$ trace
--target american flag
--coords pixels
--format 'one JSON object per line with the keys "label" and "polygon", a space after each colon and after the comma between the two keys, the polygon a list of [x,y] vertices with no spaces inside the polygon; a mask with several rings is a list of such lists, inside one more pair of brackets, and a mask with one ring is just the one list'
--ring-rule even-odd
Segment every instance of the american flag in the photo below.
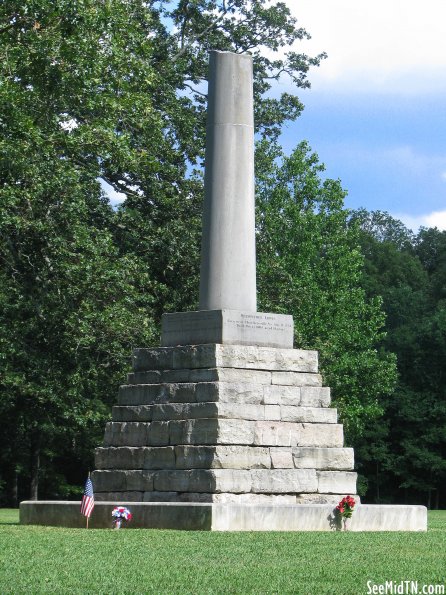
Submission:
{"label": "american flag", "polygon": [[89,476],[86,482],[80,510],[81,514],[88,518],[90,517],[94,507],[94,498],[93,485]]}

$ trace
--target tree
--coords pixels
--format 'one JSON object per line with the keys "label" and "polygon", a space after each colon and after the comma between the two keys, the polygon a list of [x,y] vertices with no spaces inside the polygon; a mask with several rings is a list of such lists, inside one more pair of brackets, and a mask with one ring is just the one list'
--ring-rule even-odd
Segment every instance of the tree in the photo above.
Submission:
{"label": "tree", "polygon": [[[274,100],[267,96],[272,80],[287,75],[297,87],[307,86],[306,72],[323,57],[309,58],[290,49],[282,59],[267,58],[265,50],[285,49],[307,34],[296,26],[285,4],[243,0],[162,2],[137,0],[24,0],[5,0],[0,7],[0,140],[1,242],[0,334],[2,365],[0,412],[9,429],[1,437],[2,482],[12,488],[12,500],[24,496],[29,483],[31,497],[42,495],[66,495],[87,469],[93,445],[103,432],[103,421],[133,345],[155,343],[161,311],[186,308],[196,301],[202,180],[191,168],[202,164],[204,145],[205,84],[208,49],[251,51],[255,59],[256,128],[263,137],[276,138],[284,121],[297,117],[303,107],[295,95],[285,94]],[[111,209],[98,184],[101,178],[126,195],[125,205],[116,212]],[[74,461],[72,469],[67,469],[66,460]]]}
{"label": "tree", "polygon": [[257,165],[258,193],[258,268],[260,303],[264,311],[275,310],[279,304],[281,312],[293,314],[295,326],[295,344],[299,347],[319,350],[324,380],[333,388],[334,402],[338,406],[351,442],[380,413],[379,396],[391,392],[395,379],[395,364],[392,356],[379,348],[384,338],[383,329],[384,319],[379,298],[367,299],[360,285],[363,261],[359,248],[358,228],[348,225],[348,211],[343,208],[344,193],[339,182],[328,179],[322,182],[321,175],[324,169],[306,143],[302,143],[286,158],[277,146],[264,142],[259,147]]}
{"label": "tree", "polygon": [[369,296],[381,295],[387,316],[385,346],[397,355],[399,379],[395,392],[381,400],[384,416],[358,443],[357,453],[362,473],[369,476],[370,495],[378,501],[405,500],[419,502],[422,497],[427,505],[438,507],[444,498],[445,452],[446,401],[444,375],[446,352],[445,306],[443,289],[446,285],[445,248],[446,234],[435,229],[423,229],[415,237],[402,224],[385,213],[367,213],[363,211],[354,214],[353,219],[361,223],[361,242],[366,258],[364,286]]}

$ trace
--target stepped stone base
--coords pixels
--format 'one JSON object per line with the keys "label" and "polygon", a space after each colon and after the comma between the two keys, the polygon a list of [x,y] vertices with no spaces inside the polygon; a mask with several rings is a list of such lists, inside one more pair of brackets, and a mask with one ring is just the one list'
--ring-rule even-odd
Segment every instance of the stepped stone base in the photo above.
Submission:
{"label": "stepped stone base", "polygon": [[[261,504],[251,505],[231,503],[150,503],[117,501],[96,503],[89,525],[92,528],[111,528],[111,511],[117,504],[129,506],[134,518],[127,528],[145,528],[214,531],[334,531],[342,529],[333,504],[313,504],[289,505]],[[359,505],[349,521],[349,531],[427,531],[427,509],[423,506],[365,505]],[[81,528],[86,526],[86,519],[80,513],[80,502],[38,501],[25,501],[20,504],[20,523],[24,525],[44,525]]]}
{"label": "stepped stone base", "polygon": [[[96,469],[91,476],[97,501],[172,502],[263,504],[338,503],[344,494],[356,494],[356,476],[352,449],[343,447],[343,426],[337,423],[337,410],[330,407],[330,388],[322,386],[322,379],[318,372],[318,354],[314,351],[247,345],[210,344],[138,349],[133,352],[133,372],[128,375],[128,384],[120,387],[118,405],[113,408],[113,421],[106,425],[104,447],[96,449]],[[193,319],[197,313],[187,313],[184,317]]]}

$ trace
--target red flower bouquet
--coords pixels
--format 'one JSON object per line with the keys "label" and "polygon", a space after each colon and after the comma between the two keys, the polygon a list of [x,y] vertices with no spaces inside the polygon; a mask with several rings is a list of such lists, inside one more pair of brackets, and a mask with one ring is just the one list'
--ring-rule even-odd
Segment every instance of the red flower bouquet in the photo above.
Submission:
{"label": "red flower bouquet", "polygon": [[342,518],[346,519],[351,518],[354,508],[356,503],[354,498],[348,495],[341,500],[337,506],[336,509]]}

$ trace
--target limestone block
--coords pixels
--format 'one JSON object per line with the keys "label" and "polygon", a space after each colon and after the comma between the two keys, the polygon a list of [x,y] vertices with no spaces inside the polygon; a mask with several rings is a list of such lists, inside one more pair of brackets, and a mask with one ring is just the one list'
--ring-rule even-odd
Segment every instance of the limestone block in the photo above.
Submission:
{"label": "limestone block", "polygon": [[[124,491],[102,492],[95,492],[95,502],[115,502],[113,503],[122,502],[142,502],[144,492],[140,491]],[[111,521],[110,526],[111,528]]]}
{"label": "limestone block", "polygon": [[207,308],[203,311],[174,313],[162,314],[162,325],[161,346],[167,346],[213,344],[231,344],[251,346],[260,346],[291,349],[293,345],[293,321],[291,316],[286,315],[254,312],[250,311],[230,310],[220,309],[212,311]]}
{"label": "limestone block", "polygon": [[267,384],[271,384],[271,372],[260,370],[241,369],[233,368],[203,368],[201,369],[156,370],[152,371],[136,372],[128,374],[128,383],[133,385],[142,384],[177,383],[216,382],[229,382]]}
{"label": "limestone block", "polygon": [[197,404],[183,403],[170,403],[166,404],[161,404],[153,405],[153,411],[152,413],[154,421],[164,421],[202,417],[216,417],[216,403]]}
{"label": "limestone block", "polygon": [[216,401],[230,403],[256,404],[260,405],[263,401],[263,389],[265,385],[253,383],[239,382],[215,382],[211,383],[205,382],[201,382],[196,385],[196,398],[197,402]]}
{"label": "limestone block", "polygon": [[356,487],[357,473],[344,471],[317,471],[318,483],[318,493],[348,494],[352,494],[356,492]]}
{"label": "limestone block", "polygon": [[[211,368],[209,369],[199,369],[190,371],[191,381],[196,382],[210,382],[214,381],[253,384],[271,384],[271,372],[260,370],[241,369],[233,368]],[[178,371],[179,373],[183,371]]]}
{"label": "limestone block", "polygon": [[250,471],[244,470],[222,469],[215,470],[197,469],[190,470],[176,470],[172,471],[168,470],[155,472],[154,479],[154,490],[159,491],[200,492],[235,492],[233,493],[248,492],[251,490],[251,476]]}
{"label": "limestone block", "polygon": [[[154,421],[163,420],[192,419],[208,418],[231,419],[241,419],[256,420],[265,418],[265,408],[261,405],[257,405],[238,403],[205,402],[186,404],[179,403],[161,404],[153,405],[153,410],[151,415]],[[280,409],[277,414],[280,415]]]}
{"label": "limestone block", "polygon": [[217,419],[198,419],[196,420],[181,420],[169,422],[169,441],[171,445],[186,444],[211,445],[218,443],[218,436],[219,428]]}
{"label": "limestone block", "polygon": [[[328,387],[316,387],[306,386],[301,388],[301,397],[300,406],[315,407],[329,407],[331,403],[330,388]],[[283,405],[286,405],[287,403],[282,402]]]}
{"label": "limestone block", "polygon": [[244,368],[262,370],[274,370],[306,372],[318,373],[318,355],[316,351],[262,347],[241,345],[205,344],[171,347],[134,349],[133,354],[133,372],[170,369],[216,368],[217,367]]}
{"label": "limestone block", "polygon": [[[308,494],[302,493],[304,494],[296,494],[296,504],[329,504],[335,508],[342,498],[346,495],[345,493],[339,494],[316,494],[312,493]],[[359,496],[355,495],[354,496],[356,503],[360,502]]]}
{"label": "limestone block", "polygon": [[254,445],[273,446],[307,446],[330,447],[343,447],[343,427],[339,424],[316,424],[282,422],[256,421],[255,424]]}
{"label": "limestone block", "polygon": [[271,467],[275,469],[283,469],[294,468],[293,456],[291,450],[286,448],[270,448]]}
{"label": "limestone block", "polygon": [[149,491],[143,493],[143,502],[179,502],[179,493],[174,491],[167,491],[163,492],[157,491]]}
{"label": "limestone block", "polygon": [[215,367],[248,368],[259,370],[284,370],[302,372],[318,372],[318,355],[316,351],[249,346],[235,345],[216,345],[216,360]]}
{"label": "limestone block", "polygon": [[305,469],[275,469],[271,470],[251,470],[252,482],[252,492],[257,493],[293,493],[316,492],[318,483],[315,470]]}
{"label": "limestone block", "polygon": [[325,448],[303,447],[293,447],[292,452],[295,468],[311,468],[325,470],[351,470],[354,466],[354,452],[352,448]]}
{"label": "limestone block", "polygon": [[259,448],[247,446],[232,445],[224,446],[189,446],[181,445],[175,447],[176,463],[178,469],[191,469],[195,468],[220,469],[240,469],[263,468],[270,468],[271,464],[269,450],[268,448]]}
{"label": "limestone block", "polygon": [[[169,369],[174,369],[175,367],[173,362],[174,348],[135,348],[132,353],[132,367],[134,372]],[[188,368],[193,366],[183,366]]]}
{"label": "limestone block", "polygon": [[209,469],[213,468],[216,446],[198,446],[180,445],[175,447],[175,453],[176,469]]}
{"label": "limestone block", "polygon": [[233,419],[256,420],[261,420],[265,419],[266,411],[264,405],[258,405],[239,403],[235,404],[231,403],[218,403],[217,411],[219,419]]}
{"label": "limestone block", "polygon": [[178,501],[185,502],[194,502],[203,503],[207,502],[225,504],[233,503],[247,505],[265,504],[278,505],[294,505],[296,500],[294,495],[290,494],[276,494],[244,493],[234,494],[236,493],[189,493],[185,492],[178,495]]}
{"label": "limestone block", "polygon": [[244,420],[237,420],[225,419],[221,420],[213,419],[198,419],[194,420],[174,421],[170,422],[170,444],[174,445],[181,444],[195,444],[199,445],[226,444],[253,444],[254,440],[254,426],[255,422]]}
{"label": "limestone block", "polygon": [[130,406],[114,406],[112,409],[112,415],[113,421],[118,422],[127,422],[125,421],[134,422],[143,421],[147,422],[152,421],[152,406],[148,405],[134,405]]}
{"label": "limestone block", "polygon": [[[195,402],[216,402],[222,400],[220,396],[222,391],[222,384],[218,382],[202,382],[194,384],[195,388]],[[236,400],[235,398],[232,400]]]}
{"label": "limestone block", "polygon": [[147,435],[147,445],[152,446],[165,446],[169,445],[169,441],[170,431],[169,426],[170,422],[164,421],[158,421],[147,424],[148,428]]}
{"label": "limestone block", "polygon": [[142,469],[144,466],[144,453],[145,449],[141,447],[114,447],[102,448],[95,448],[95,469]]}
{"label": "limestone block", "polygon": [[[294,372],[278,371],[271,371],[271,382],[273,385],[292,386],[314,386],[318,387],[322,386],[322,377],[318,374]],[[266,381],[265,384],[269,384]]]}
{"label": "limestone block", "polygon": [[283,422],[265,421],[255,422],[254,437],[254,445],[267,446],[293,446],[299,443],[299,437],[302,424],[295,424]]}
{"label": "limestone block", "polygon": [[[265,405],[264,408],[264,419],[270,421],[280,421],[282,418],[281,413],[281,409],[279,405]],[[260,417],[256,419],[263,419]]]}
{"label": "limestone block", "polygon": [[290,422],[315,423],[325,423],[329,424],[333,423],[337,423],[337,409],[314,407],[306,407],[284,406],[280,406],[280,420]]}
{"label": "limestone block", "polygon": [[128,384],[132,385],[147,384],[159,384],[165,382],[163,379],[163,372],[158,370],[151,370],[153,371],[137,372],[129,373],[127,376],[127,380]]}
{"label": "limestone block", "polygon": [[144,491],[153,489],[153,472],[138,470],[97,470],[92,473],[92,481],[95,492],[128,491]]}
{"label": "limestone block", "polygon": [[284,405],[299,406],[301,403],[301,388],[294,386],[281,386],[272,384],[274,385],[264,386],[263,391],[263,401],[265,405]]}
{"label": "limestone block", "polygon": [[299,440],[296,446],[337,447],[343,447],[343,428],[342,424],[308,424],[304,423],[302,426],[302,430],[299,436]]}
{"label": "limestone block", "polygon": [[[149,405],[157,403],[182,402],[196,402],[195,393],[197,386],[195,383],[173,383],[171,384],[150,384],[124,385],[119,388],[118,401],[119,405]],[[209,401],[214,400],[209,397]]]}
{"label": "limestone block", "polygon": [[146,446],[148,443],[148,430],[150,424],[142,422],[110,422],[106,424],[104,442],[104,446]]}
{"label": "limestone block", "polygon": [[170,446],[164,447],[149,447],[143,449],[144,454],[143,469],[174,469],[176,465],[174,448]]}

